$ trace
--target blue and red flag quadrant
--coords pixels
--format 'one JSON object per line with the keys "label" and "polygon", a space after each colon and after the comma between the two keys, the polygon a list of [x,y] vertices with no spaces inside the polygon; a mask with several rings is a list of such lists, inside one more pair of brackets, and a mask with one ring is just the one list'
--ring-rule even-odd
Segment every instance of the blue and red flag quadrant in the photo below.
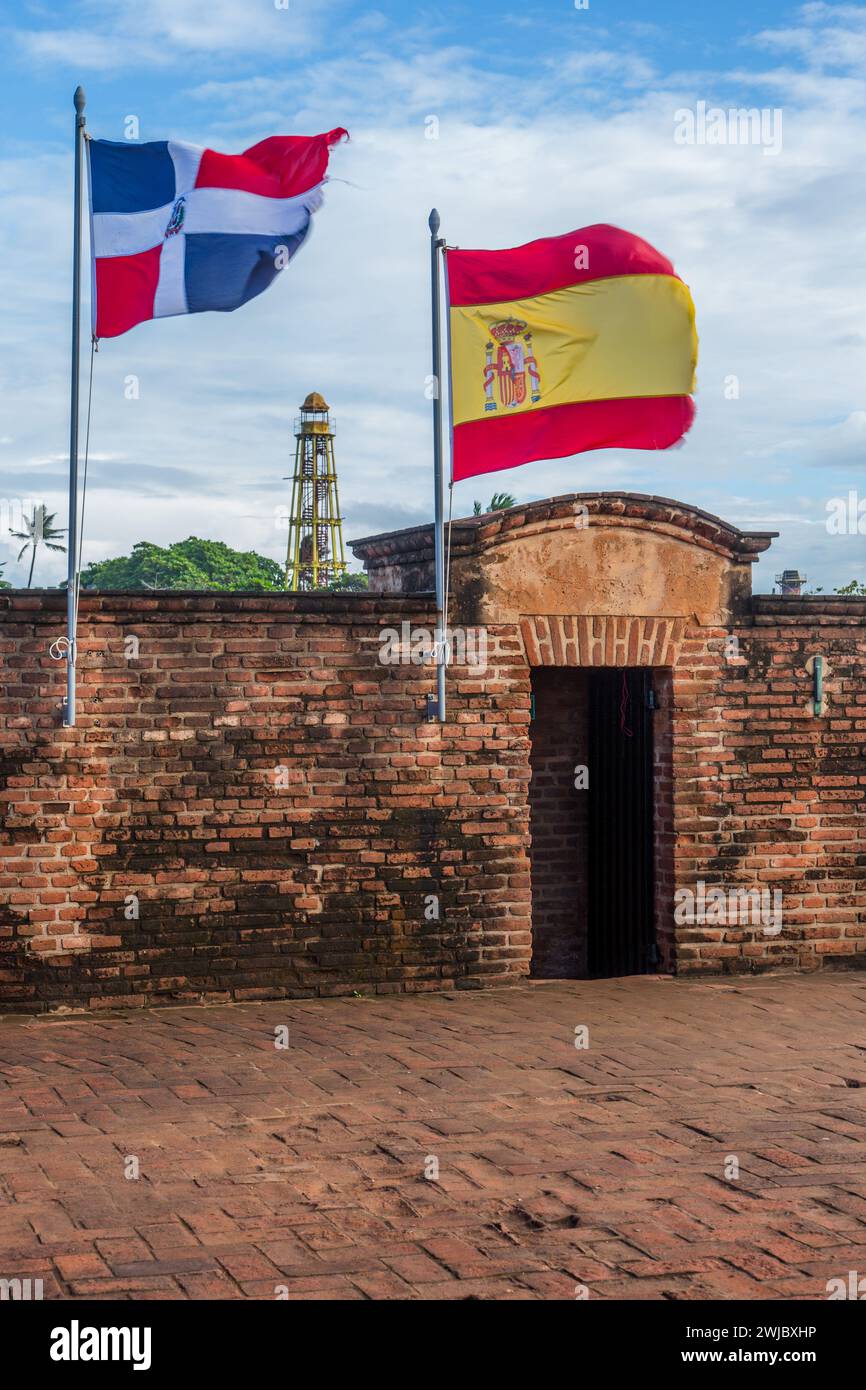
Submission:
{"label": "blue and red flag quadrant", "polygon": [[348,134],[342,127],[314,137],[272,136],[236,156],[173,141],[144,143],[88,140],[90,178],[95,337],[114,337],[149,319],[209,310],[230,311],[264,291],[289,262],[309,235],[313,214],[320,205],[331,147]]}

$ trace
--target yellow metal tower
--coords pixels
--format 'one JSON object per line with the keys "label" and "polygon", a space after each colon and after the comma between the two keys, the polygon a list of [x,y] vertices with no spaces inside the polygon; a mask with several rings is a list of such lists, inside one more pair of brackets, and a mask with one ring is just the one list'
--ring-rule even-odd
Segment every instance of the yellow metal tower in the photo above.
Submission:
{"label": "yellow metal tower", "polygon": [[286,588],[290,590],[310,590],[325,587],[346,571],[333,442],[335,427],[328,417],[329,406],[318,392],[311,392],[300,408],[301,413],[295,424],[296,449],[285,578]]}

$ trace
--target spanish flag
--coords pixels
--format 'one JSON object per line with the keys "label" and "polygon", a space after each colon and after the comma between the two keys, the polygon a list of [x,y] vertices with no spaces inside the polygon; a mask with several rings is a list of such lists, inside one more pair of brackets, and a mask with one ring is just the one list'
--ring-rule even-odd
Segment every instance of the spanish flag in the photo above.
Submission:
{"label": "spanish flag", "polygon": [[602,448],[665,449],[679,441],[693,422],[697,339],[692,295],[669,261],[645,241],[619,228],[600,223],[560,237],[542,239],[517,248],[495,251],[446,251],[450,345],[454,481],[528,462]]}

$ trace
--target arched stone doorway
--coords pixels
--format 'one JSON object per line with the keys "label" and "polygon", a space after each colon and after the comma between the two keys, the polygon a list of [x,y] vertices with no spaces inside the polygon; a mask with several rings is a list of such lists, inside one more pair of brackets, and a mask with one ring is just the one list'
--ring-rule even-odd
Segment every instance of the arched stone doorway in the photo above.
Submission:
{"label": "arched stone doorway", "polygon": [[[703,762],[702,745],[722,751],[720,692],[725,678],[724,644],[733,630],[751,621],[751,567],[775,533],[746,533],[696,508],[662,498],[621,493],[583,493],[457,521],[451,534],[451,624],[484,627],[495,660],[482,688],[494,699],[500,675],[514,692],[523,663],[529,718],[524,730],[513,716],[515,745],[527,733],[526,862],[531,882],[531,974],[549,978],[675,969],[674,893],[678,882],[689,883],[699,857],[677,852],[676,836],[687,825],[704,857],[718,833],[718,807],[704,835],[692,829],[691,801],[711,802],[714,765]],[[427,527],[355,543],[369,569],[373,589],[419,593],[432,588],[432,535]],[[712,729],[703,730],[700,711],[703,701],[713,707]],[[586,771],[586,786],[576,785],[580,766]]]}

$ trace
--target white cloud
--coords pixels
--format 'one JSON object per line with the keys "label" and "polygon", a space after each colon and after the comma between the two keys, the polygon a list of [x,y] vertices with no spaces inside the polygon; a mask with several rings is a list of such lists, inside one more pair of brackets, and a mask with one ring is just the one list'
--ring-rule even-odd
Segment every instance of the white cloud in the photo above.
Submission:
{"label": "white cloud", "polygon": [[[795,458],[798,452],[807,454],[809,462],[812,466],[842,468],[848,471],[866,471],[866,410],[858,410],[850,413],[846,418],[826,425],[813,428],[808,434],[786,441],[785,452]],[[854,481],[852,472],[852,486]]]}
{"label": "white cloud", "polygon": [[132,6],[112,0],[81,0],[68,8],[74,12],[75,23],[59,27],[26,27],[21,21],[14,33],[20,52],[35,64],[62,63],[98,70],[113,70],[134,65],[162,67],[182,63],[192,54],[229,58],[247,54],[286,54],[306,51],[327,17],[328,0],[290,0],[286,6],[278,6],[271,0],[151,0]]}
{"label": "white cloud", "polygon": [[643,57],[620,49],[616,50],[595,49],[569,53],[563,57],[551,58],[547,65],[556,75],[557,84],[568,85],[615,78],[625,87],[647,86],[657,75],[653,65]]}
{"label": "white cloud", "polygon": [[[217,148],[238,148],[276,129],[315,130],[346,123],[354,138],[332,156],[333,179],[312,240],[279,284],[235,315],[210,315],[147,324],[102,345],[96,364],[93,449],[84,560],[125,552],[143,537],[164,543],[195,532],[281,556],[286,537],[274,527],[274,508],[288,501],[293,416],[308,389],[321,389],[335,409],[342,506],[350,536],[423,520],[431,511],[429,372],[428,210],[436,203],[449,241],[466,246],[505,246],[605,219],[637,231],[670,255],[695,294],[701,342],[697,423],[683,449],[667,454],[607,452],[539,464],[458,485],[455,516],[502,487],[523,498],[611,486],[682,497],[737,523],[784,531],[755,577],[764,589],[787,563],[826,569],[825,587],[851,578],[852,555],[820,533],[823,500],[807,502],[812,490],[841,496],[863,476],[864,339],[861,285],[866,199],[862,178],[863,96],[853,63],[826,81],[802,70],[794,47],[775,44],[787,65],[762,72],[654,76],[641,56],[571,41],[556,57],[566,80],[554,85],[543,63],[521,78],[481,69],[478,56],[452,46],[421,52],[381,28],[317,64],[314,85],[297,69],[259,61],[251,78],[222,80],[218,64],[191,83],[197,125]],[[68,365],[69,169],[65,159],[8,156],[0,169],[5,218],[0,226],[0,385],[3,432],[15,437],[15,479],[44,479],[48,506],[63,511]],[[679,147],[673,142],[674,112],[701,99],[735,105],[760,103],[748,83],[784,105],[784,151],[773,160],[754,147]],[[175,56],[196,40],[193,7],[163,4],[147,16],[147,34],[162,35]],[[583,82],[616,88],[617,111],[587,103]],[[850,6],[798,21],[818,41]],[[129,372],[141,379],[140,400],[126,401],[122,383]],[[222,5],[214,20],[226,43],[233,20]],[[426,115],[439,114],[439,139],[425,139]],[[725,399],[725,382],[739,380],[739,399]],[[61,577],[62,556],[43,571]]]}
{"label": "white cloud", "polygon": [[866,9],[861,5],[811,3],[802,6],[799,11],[799,24],[761,31],[754,41],[761,46],[774,51],[796,54],[810,68],[837,67],[850,69],[866,62]]}

